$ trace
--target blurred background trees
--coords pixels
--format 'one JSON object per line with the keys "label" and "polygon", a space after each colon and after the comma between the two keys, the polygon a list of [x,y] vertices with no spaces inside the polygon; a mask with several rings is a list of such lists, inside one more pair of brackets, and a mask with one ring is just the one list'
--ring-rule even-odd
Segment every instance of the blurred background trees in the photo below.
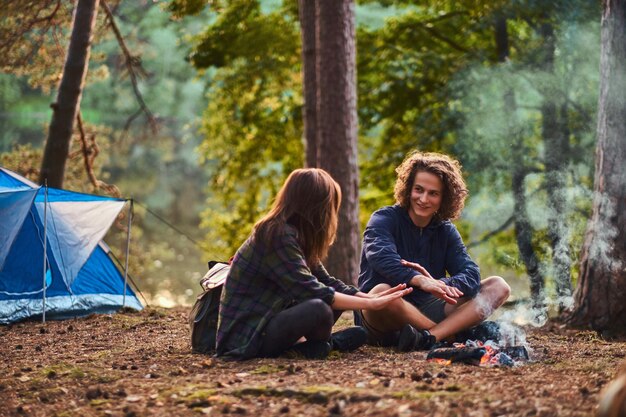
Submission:
{"label": "blurred background trees", "polygon": [[[355,90],[358,130],[356,180],[358,187],[360,229],[377,207],[393,203],[394,169],[412,149],[451,153],[463,163],[471,195],[458,227],[485,275],[499,274],[512,283],[517,297],[532,297],[532,320],[543,321],[549,306],[561,311],[572,306],[571,290],[579,277],[579,257],[585,226],[591,212],[599,73],[600,4],[580,1],[501,0],[489,2],[442,0],[432,1],[384,0],[353,3],[356,21],[356,77]],[[132,196],[194,240],[197,244],[140,211],[134,270],[153,294],[164,289],[183,298],[197,291],[195,276],[204,272],[204,260],[229,258],[241,244],[290,171],[318,159],[311,156],[311,132],[320,132],[319,115],[309,116],[311,109],[319,109],[319,79],[307,82],[307,60],[320,46],[302,28],[316,24],[304,10],[317,0],[176,0],[155,2],[118,2],[109,5],[131,52],[140,59],[145,72],[138,85],[147,105],[160,123],[155,134],[139,109],[118,44],[99,12],[89,73],[81,107],[89,135],[96,137],[100,153],[95,163],[99,179],[117,185],[124,196]],[[36,160],[45,132],[49,105],[62,65],[61,54],[44,51],[65,50],[72,5],[62,4],[41,53],[21,66],[3,66],[0,82],[3,165],[24,172],[40,165]],[[93,191],[78,163],[70,158],[67,185]],[[3,19],[2,40],[18,20]],[[0,12],[6,18],[20,12],[10,9]],[[45,11],[49,14],[58,3],[51,0]],[[340,112],[325,105],[326,112]]]}

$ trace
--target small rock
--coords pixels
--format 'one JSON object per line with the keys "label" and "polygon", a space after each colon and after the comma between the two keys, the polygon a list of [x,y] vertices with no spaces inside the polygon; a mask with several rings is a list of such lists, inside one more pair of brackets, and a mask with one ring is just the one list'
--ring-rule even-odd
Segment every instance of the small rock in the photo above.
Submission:
{"label": "small rock", "polygon": [[139,369],[137,365],[131,365],[130,368],[132,370],[137,370]]}
{"label": "small rock", "polygon": [[56,378],[57,374],[57,372],[53,370],[51,370],[47,373],[47,377],[50,379],[52,379]]}
{"label": "small rock", "polygon": [[444,371],[440,371],[442,372],[437,373],[436,377],[439,378],[444,378],[444,379],[448,377],[448,376]]}
{"label": "small rock", "polygon": [[247,414],[247,409],[241,406],[236,406],[233,411],[234,414],[238,414],[243,415]]}
{"label": "small rock", "polygon": [[346,405],[346,401],[344,400],[338,400],[333,406],[329,408],[329,414],[332,416],[337,416],[342,415]]}
{"label": "small rock", "polygon": [[280,413],[288,413],[290,412],[290,408],[286,405],[282,406],[279,410]]}
{"label": "small rock", "polygon": [[417,382],[421,381],[422,380],[422,376],[417,373],[412,373],[411,376],[411,380]]}
{"label": "small rock", "polygon": [[319,404],[327,404],[328,402],[328,397],[326,394],[319,392],[315,392],[309,399],[312,403]]}
{"label": "small rock", "polygon": [[428,371],[424,371],[422,374],[422,377],[423,379],[432,378],[432,374]]}
{"label": "small rock", "polygon": [[97,387],[89,387],[87,390],[86,395],[87,399],[92,400],[101,397],[103,394],[101,388],[96,386]]}

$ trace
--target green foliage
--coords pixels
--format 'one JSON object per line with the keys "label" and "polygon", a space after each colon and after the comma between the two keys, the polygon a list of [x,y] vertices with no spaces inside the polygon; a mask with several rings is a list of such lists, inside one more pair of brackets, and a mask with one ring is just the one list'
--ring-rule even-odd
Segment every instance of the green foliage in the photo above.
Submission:
{"label": "green foliage", "polygon": [[220,13],[215,23],[205,31],[191,56],[193,64],[202,69],[211,67],[216,70],[208,94],[209,103],[204,115],[202,130],[206,140],[197,148],[209,171],[211,188],[203,224],[208,231],[207,239],[214,255],[219,259],[228,259],[242,243],[261,214],[267,210],[273,197],[289,172],[303,164],[303,154],[301,108],[302,104],[297,23],[281,9],[264,13],[257,1],[238,0],[229,3]]}
{"label": "green foliage", "polygon": [[[131,54],[141,60],[145,73],[139,77],[137,86],[149,108],[161,122],[156,134],[147,129],[144,116],[140,114],[129,122],[139,107],[124,62],[120,47],[105,23],[104,13],[100,8],[87,82],[81,104],[81,110],[88,139],[94,136],[100,152],[95,161],[95,172],[98,179],[117,185],[124,197],[132,197],[194,238],[199,239],[198,216],[204,205],[206,176],[198,166],[194,150],[198,143],[198,116],[205,105],[204,84],[185,60],[188,50],[179,40],[194,35],[210,16],[207,12],[194,17],[174,21],[156,3],[109,1],[117,24]],[[15,45],[15,53],[23,53],[41,34],[37,59],[4,61],[3,70],[7,74],[0,74],[0,109],[6,117],[0,117],[1,136],[2,165],[27,174],[36,181],[41,156],[39,148],[42,144],[50,117],[49,103],[55,99],[53,91],[63,64],[64,52],[72,8],[72,3],[60,2],[61,6],[52,26],[44,31],[43,25],[35,25],[34,31]],[[193,244],[137,205],[132,233],[130,271],[139,286],[148,296],[163,292],[180,301],[189,302],[206,267],[206,259]],[[89,192],[103,192],[93,188],[86,176],[82,156],[79,152],[69,162],[65,185],[68,189]],[[126,236],[126,218],[121,218],[106,239],[123,264]],[[3,9],[0,14],[9,13],[21,19],[27,19],[23,12]],[[40,16],[51,11],[40,4],[32,6],[41,8]],[[33,144],[13,151],[15,144]],[[77,141],[72,143],[72,152],[78,151]],[[30,3],[22,2],[27,11]]]}

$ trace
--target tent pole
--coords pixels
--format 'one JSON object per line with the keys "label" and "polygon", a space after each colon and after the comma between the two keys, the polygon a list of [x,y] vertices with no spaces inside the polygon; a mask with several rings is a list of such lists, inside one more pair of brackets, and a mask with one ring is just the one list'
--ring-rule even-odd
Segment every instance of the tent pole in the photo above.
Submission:
{"label": "tent pole", "polygon": [[133,207],[134,203],[131,197],[130,201],[128,217],[127,239],[126,246],[125,266],[124,271],[124,281],[123,300],[123,304],[122,308],[125,308],[125,304],[127,288],[128,272],[128,267],[130,246],[131,232],[131,227],[133,215]]}
{"label": "tent pole", "polygon": [[44,224],[43,247],[44,245],[43,252],[43,304],[42,323],[45,323],[46,303],[46,290],[47,282],[46,278],[47,268],[47,211],[48,197],[48,193],[47,178],[44,181]]}

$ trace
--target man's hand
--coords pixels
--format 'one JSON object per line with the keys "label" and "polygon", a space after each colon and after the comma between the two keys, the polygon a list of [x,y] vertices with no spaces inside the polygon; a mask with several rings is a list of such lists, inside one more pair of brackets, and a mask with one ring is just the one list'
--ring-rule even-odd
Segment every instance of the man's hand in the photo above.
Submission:
{"label": "man's hand", "polygon": [[411,279],[410,284],[439,298],[451,304],[457,304],[459,298],[463,296],[463,294],[459,289],[447,285],[441,281],[433,278],[427,270],[419,264],[403,260],[401,261],[402,265],[413,269],[420,273]]}

